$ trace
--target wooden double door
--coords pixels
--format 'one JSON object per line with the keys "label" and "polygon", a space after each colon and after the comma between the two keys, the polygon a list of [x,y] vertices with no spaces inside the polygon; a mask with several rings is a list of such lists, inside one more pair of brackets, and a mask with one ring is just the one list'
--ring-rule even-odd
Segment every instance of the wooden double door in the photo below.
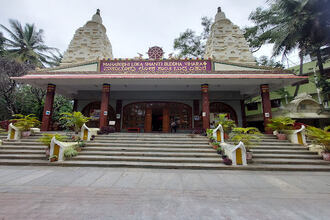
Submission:
{"label": "wooden double door", "polygon": [[182,103],[168,102],[142,102],[138,103],[134,103],[126,105],[123,110],[123,128],[139,128],[144,130],[144,132],[163,132],[165,133],[170,132],[170,123],[175,120],[179,121],[178,129],[191,129],[191,107],[187,105]]}

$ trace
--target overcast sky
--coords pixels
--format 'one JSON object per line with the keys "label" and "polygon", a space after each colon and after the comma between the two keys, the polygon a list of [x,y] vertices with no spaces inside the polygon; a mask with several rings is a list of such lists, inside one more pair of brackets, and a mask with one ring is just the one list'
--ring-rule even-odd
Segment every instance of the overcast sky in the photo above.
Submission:
{"label": "overcast sky", "polygon": [[[46,45],[58,48],[62,53],[66,50],[76,30],[84,25],[95,13],[98,7],[101,11],[101,16],[112,46],[114,58],[132,58],[137,56],[137,52],[145,54],[149,47],[157,45],[163,48],[166,56],[173,51],[173,41],[182,32],[189,28],[194,30],[199,33],[202,29],[200,23],[201,17],[206,16],[214,18],[218,7],[220,6],[230,20],[241,28],[252,24],[248,19],[250,13],[256,8],[260,6],[265,7],[266,0],[158,0],[51,0],[0,0],[0,23],[8,27],[8,19],[18,19],[22,24],[29,23],[33,23],[39,28],[44,29],[44,37]],[[258,57],[262,55],[271,56],[271,47],[267,46],[254,55]]]}

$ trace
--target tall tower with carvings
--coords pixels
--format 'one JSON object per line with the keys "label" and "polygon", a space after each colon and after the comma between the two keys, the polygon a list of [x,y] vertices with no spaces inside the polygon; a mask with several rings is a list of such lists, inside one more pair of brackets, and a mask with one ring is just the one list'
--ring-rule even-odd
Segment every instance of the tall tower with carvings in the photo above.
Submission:
{"label": "tall tower with carvings", "polygon": [[204,58],[210,58],[221,61],[233,63],[247,64],[252,65],[256,65],[255,59],[252,54],[250,50],[247,42],[238,26],[233,24],[230,20],[226,18],[224,12],[222,12],[220,6],[216,15],[215,20],[211,27],[210,35],[207,41],[206,46]]}
{"label": "tall tower with carvings", "polygon": [[98,8],[97,11],[93,16],[91,20],[87,22],[84,26],[77,29],[72,40],[71,41],[68,48],[64,54],[61,65],[64,65],[78,63],[100,59],[107,58],[113,58],[112,51],[112,47],[110,42],[106,34],[106,29],[102,23],[102,19],[100,15],[100,11]]}

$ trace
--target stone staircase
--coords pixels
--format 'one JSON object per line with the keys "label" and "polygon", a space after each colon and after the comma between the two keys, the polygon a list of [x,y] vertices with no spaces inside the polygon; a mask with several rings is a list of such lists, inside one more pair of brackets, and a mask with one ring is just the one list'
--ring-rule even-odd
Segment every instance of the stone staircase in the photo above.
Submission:
{"label": "stone staircase", "polygon": [[46,160],[44,151],[46,147],[41,145],[37,140],[40,136],[33,136],[17,141],[10,141],[4,140],[3,146],[0,146],[0,165],[42,165],[65,166],[83,166],[106,167],[124,167],[147,168],[197,169],[223,169],[258,170],[274,170],[315,171],[330,171],[330,167],[328,162],[322,160],[316,153],[310,152],[307,148],[300,145],[291,144],[287,141],[279,141],[273,136],[265,135],[260,144],[252,149],[254,158],[253,163],[246,166],[227,166],[222,163],[222,159],[210,146],[206,137],[188,134],[169,134],[119,133],[113,133],[115,134],[97,136],[94,141],[88,142],[79,155],[67,161],[50,163]]}

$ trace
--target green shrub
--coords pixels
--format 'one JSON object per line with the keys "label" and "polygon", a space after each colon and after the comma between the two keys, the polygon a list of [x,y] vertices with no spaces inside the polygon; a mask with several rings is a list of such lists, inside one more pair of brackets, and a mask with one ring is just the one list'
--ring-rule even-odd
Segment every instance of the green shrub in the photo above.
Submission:
{"label": "green shrub", "polygon": [[277,118],[270,119],[270,123],[267,124],[267,127],[271,128],[274,131],[278,131],[280,133],[285,133],[285,131],[294,129],[293,128],[293,126],[295,122],[295,120],[294,120],[289,117],[275,117]]}
{"label": "green shrub", "polygon": [[262,135],[258,129],[254,127],[240,128],[242,127],[235,127],[237,128],[233,128],[232,132],[230,135],[230,139],[236,144],[238,144],[240,141],[243,142],[247,150],[249,150],[251,146],[255,143],[259,142]]}
{"label": "green shrub", "polygon": [[90,117],[88,117],[84,116],[81,112],[72,112],[74,113],[64,112],[66,113],[61,113],[61,115],[64,115],[59,119],[65,121],[65,126],[69,129],[73,127],[76,133],[80,131],[83,124],[88,122],[90,119]]}
{"label": "green shrub", "polygon": [[227,114],[218,114],[217,118],[217,122],[215,127],[218,127],[219,124],[221,124],[223,129],[224,133],[229,134],[232,130],[232,129],[236,127],[235,121],[232,120],[227,118]]}
{"label": "green shrub", "polygon": [[64,155],[65,159],[68,159],[73,157],[77,155],[78,155],[78,153],[73,146],[69,146],[71,147],[67,147],[64,151]]}
{"label": "green shrub", "polygon": [[35,114],[31,114],[24,116],[26,115],[18,114],[14,114],[13,117],[17,117],[16,119],[12,119],[11,121],[15,121],[14,124],[17,127],[23,131],[29,131],[30,129],[30,128],[39,126],[40,122],[34,115]]}
{"label": "green shrub", "polygon": [[49,134],[45,133],[41,135],[43,136],[37,140],[47,146],[50,146],[51,140],[55,135],[56,140],[61,141],[66,141],[67,139],[67,137],[59,134]]}
{"label": "green shrub", "polygon": [[330,126],[328,126],[323,129],[318,128],[311,126],[307,126],[306,129],[307,132],[306,133],[307,137],[311,139],[313,142],[318,144],[322,146],[326,152],[330,152],[330,134],[329,129],[330,131]]}

